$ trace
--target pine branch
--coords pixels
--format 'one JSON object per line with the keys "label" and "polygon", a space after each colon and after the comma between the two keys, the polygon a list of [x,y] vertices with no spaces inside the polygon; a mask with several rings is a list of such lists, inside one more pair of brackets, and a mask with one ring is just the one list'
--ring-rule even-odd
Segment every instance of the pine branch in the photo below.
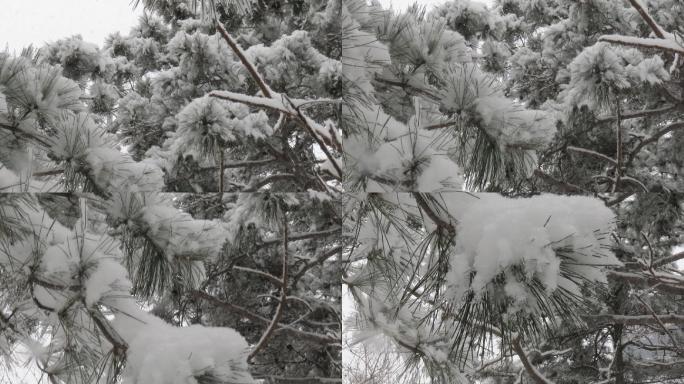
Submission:
{"label": "pine branch", "polygon": [[298,282],[301,277],[310,269],[317,265],[322,263],[329,258],[341,252],[343,247],[341,246],[336,246],[318,256],[314,260],[310,261],[303,266],[292,279],[294,286]]}
{"label": "pine branch", "polygon": [[[324,237],[335,235],[341,232],[341,227],[336,226],[329,229],[313,232],[307,232],[295,233],[289,234],[288,241],[304,240],[313,238]],[[270,245],[280,243],[284,240],[281,238],[272,239],[266,240],[262,243],[262,246]]]}
{"label": "pine branch", "polygon": [[684,252],[679,252],[679,253],[669,256],[661,258],[657,260],[653,261],[652,267],[655,268],[663,266],[674,262],[679,260],[684,259]]}
{"label": "pine branch", "polygon": [[527,353],[524,349],[521,344],[520,337],[517,335],[512,338],[511,343],[512,347],[514,351],[518,356],[525,369],[530,377],[538,384],[555,384],[548,379],[532,364],[527,355]]}
{"label": "pine branch", "polygon": [[97,307],[88,308],[88,312],[96,325],[106,338],[114,347],[114,353],[122,357],[125,356],[128,346],[126,342],[111,325],[106,318]]}
{"label": "pine branch", "polygon": [[64,173],[64,169],[53,169],[55,170],[50,170],[34,172],[33,171],[32,176],[37,177],[49,176],[58,175]]}
{"label": "pine branch", "polygon": [[272,335],[282,317],[287,300],[288,268],[288,227],[287,216],[281,208],[283,241],[282,254],[282,263],[281,290],[281,296],[275,313],[268,327],[248,357],[248,361],[252,359],[266,344]]}
{"label": "pine branch", "polygon": [[407,82],[398,81],[398,80],[387,79],[376,75],[375,78],[376,81],[389,85],[401,88],[408,93],[415,93],[420,94],[429,98],[435,101],[439,101],[441,99],[435,95],[431,92],[427,90],[411,85]]}
{"label": "pine branch", "polygon": [[641,273],[636,273],[616,271],[609,270],[605,272],[609,278],[632,284],[638,287],[646,287],[656,289],[662,292],[670,293],[678,295],[684,295],[684,286],[676,283],[672,281],[664,280],[664,278],[653,275]]}
{"label": "pine branch", "polygon": [[449,234],[454,235],[456,233],[454,225],[450,222],[448,222],[441,218],[433,209],[421,193],[415,192],[414,191],[413,195],[418,205],[434,223],[441,229],[446,230]]}
{"label": "pine branch", "polygon": [[643,140],[630,152],[629,157],[627,164],[631,164],[631,163],[638,153],[647,145],[656,142],[663,136],[673,131],[680,129],[684,129],[684,122],[677,122],[670,124],[657,131],[648,137]]}
{"label": "pine branch", "polygon": [[434,130],[449,127],[459,123],[456,121],[448,121],[446,122],[433,124],[431,125],[424,126],[423,129],[428,130]]}
{"label": "pine branch", "polygon": [[219,275],[231,269],[242,271],[254,274],[261,276],[278,286],[282,286],[282,280],[268,273],[258,270],[250,268],[239,266],[234,266],[215,274]]}
{"label": "pine branch", "polygon": [[[223,168],[225,169],[240,168],[263,165],[279,161],[280,160],[274,159],[265,159],[261,160],[249,160],[234,162],[227,163],[223,163]],[[210,166],[205,168],[201,168],[202,170],[206,169],[207,170],[212,170],[220,167],[218,166]]]}
{"label": "pine branch", "polygon": [[667,33],[660,26],[652,17],[648,12],[646,8],[637,0],[629,0],[630,4],[635,8],[640,15],[653,31],[658,38],[664,39]]}
{"label": "pine branch", "polygon": [[236,41],[231,37],[220,23],[216,22],[216,27],[223,38],[250,74],[253,80],[255,81],[265,97],[272,98],[272,91],[258,72],[256,68],[245,55],[245,53]]}
{"label": "pine branch", "polygon": [[342,378],[316,377],[293,377],[275,376],[271,375],[264,377],[269,379],[268,383],[274,382],[272,383],[287,384],[325,384],[342,383]]}
{"label": "pine branch", "polygon": [[17,135],[26,137],[28,139],[32,140],[36,142],[40,145],[48,148],[51,146],[50,142],[36,135],[22,130],[17,127],[11,125],[0,123],[0,127],[10,131]]}
{"label": "pine branch", "polygon": [[[666,112],[674,110],[678,108],[678,106],[669,106],[660,108],[643,110],[641,111],[630,111],[621,113],[620,117],[622,120],[645,117],[661,115]],[[597,121],[602,122],[607,122],[612,121],[617,119],[616,115],[609,116],[597,117]]]}
{"label": "pine branch", "polygon": [[684,325],[684,315],[674,314],[656,314],[655,316],[649,315],[630,315],[608,314],[601,314],[599,315],[586,315],[585,318],[602,323],[613,324],[618,324],[630,326],[649,325],[656,325],[668,323],[673,324]]}
{"label": "pine branch", "polygon": [[667,39],[645,38],[641,38],[618,35],[604,35],[599,38],[599,41],[646,49],[657,49],[680,54],[684,54],[684,48],[672,40]]}
{"label": "pine branch", "polygon": [[[343,174],[342,168],[331,154],[326,145],[326,144],[341,151],[341,145],[336,138],[335,132],[331,132],[329,137],[324,137],[328,135],[324,132],[318,132],[311,120],[301,110],[303,103],[296,104],[285,95],[281,95],[281,100],[277,100],[275,96],[280,95],[272,91],[247,57],[241,48],[226,31],[221,24],[217,22],[216,25],[221,35],[248,71],[261,90],[264,97],[262,98],[236,94],[229,92],[210,92],[210,96],[226,98],[231,98],[243,99],[245,103],[255,103],[272,109],[276,109],[293,117],[299,122],[318,144],[337,172],[337,178],[340,179]],[[290,104],[291,109],[287,108],[281,101],[286,101]],[[312,103],[314,100],[310,100],[306,103]],[[322,139],[320,134],[325,135]]]}
{"label": "pine branch", "polygon": [[[642,298],[636,295],[637,300],[639,300],[642,305],[647,308],[651,315],[660,327],[667,335],[672,342],[674,347],[676,348],[679,355],[682,354],[677,342],[673,336],[670,331],[665,325],[663,321],[660,316],[660,315],[656,314],[652,307],[645,302]],[[682,316],[682,317],[684,321],[684,316]]]}
{"label": "pine branch", "polygon": [[566,149],[575,152],[586,154],[606,161],[614,165],[617,165],[617,161],[605,155],[588,149],[571,146],[567,146]]}
{"label": "pine branch", "polygon": [[[225,302],[200,290],[195,290],[190,293],[192,297],[209,302],[217,307],[221,307],[253,321],[270,324],[271,320],[250,311],[244,308],[231,303]],[[340,343],[340,340],[327,335],[322,335],[297,329],[279,322],[277,332],[285,332],[299,338],[305,339],[318,344],[327,345]]]}
{"label": "pine branch", "polygon": [[276,174],[267,176],[254,182],[249,186],[241,192],[255,192],[259,190],[259,188],[276,181],[288,179],[297,179],[297,175],[288,173],[282,174]]}
{"label": "pine branch", "polygon": [[560,187],[563,192],[570,193],[577,192],[581,193],[590,194],[590,192],[576,185],[559,180],[537,168],[534,170],[534,174],[549,183]]}
{"label": "pine branch", "polygon": [[615,179],[612,188],[612,192],[615,193],[621,177],[622,176],[623,154],[623,145],[622,140],[623,140],[621,119],[620,102],[618,97],[616,97],[616,156],[615,175]]}
{"label": "pine branch", "polygon": [[224,191],[224,169],[225,171],[224,164],[224,153],[223,149],[220,150],[219,169],[219,193],[223,193]]}

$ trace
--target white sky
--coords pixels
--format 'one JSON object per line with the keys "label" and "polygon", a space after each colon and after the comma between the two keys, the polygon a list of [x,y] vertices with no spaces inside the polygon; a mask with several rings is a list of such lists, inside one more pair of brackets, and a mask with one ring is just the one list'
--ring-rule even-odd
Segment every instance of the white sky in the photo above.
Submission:
{"label": "white sky", "polygon": [[101,46],[108,34],[118,31],[126,34],[135,23],[142,12],[141,7],[134,11],[130,0],[10,0],[2,2],[2,12],[0,12],[0,52],[7,46],[11,52],[19,53],[21,49],[31,44],[40,48],[44,43],[77,34],[81,34],[85,40]]}
{"label": "white sky", "polygon": [[[21,49],[31,44],[37,47],[42,47],[44,43],[77,34],[81,34],[85,40],[101,46],[108,34],[118,31],[126,34],[136,22],[142,11],[141,7],[134,11],[129,0],[12,0],[3,2],[3,8],[0,14],[0,51],[7,47],[11,53],[19,53]],[[379,0],[384,7],[392,6],[396,10],[403,10],[413,3],[418,2],[428,8],[445,2],[448,0]]]}

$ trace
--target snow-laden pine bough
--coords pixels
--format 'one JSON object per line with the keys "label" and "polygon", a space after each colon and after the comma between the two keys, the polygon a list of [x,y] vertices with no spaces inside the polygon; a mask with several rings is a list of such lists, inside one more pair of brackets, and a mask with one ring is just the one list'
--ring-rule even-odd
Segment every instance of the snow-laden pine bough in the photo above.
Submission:
{"label": "snow-laden pine bough", "polygon": [[[477,377],[479,366],[498,354],[515,353],[528,372],[538,383],[550,383],[528,360],[528,352],[525,346],[560,328],[581,328],[591,301],[591,292],[604,290],[607,281],[605,269],[622,265],[611,252],[611,232],[615,226],[615,215],[596,198],[544,195],[528,198],[513,199],[486,193],[462,193],[432,194],[377,194],[359,195],[353,198],[352,210],[345,224],[346,231],[356,234],[347,253],[348,265],[344,279],[368,328],[392,338],[398,346],[420,361],[433,379],[443,382]],[[492,345],[499,345],[499,352],[489,350]]]}
{"label": "snow-laden pine bough", "polygon": [[[631,380],[681,380],[680,316],[676,297],[682,293],[681,271],[673,264],[682,259],[681,246],[681,142],[681,33],[676,31],[683,15],[673,2],[646,4],[658,10],[650,13],[640,1],[545,2],[549,9],[536,2],[510,0],[491,10],[469,2],[449,2],[429,13],[413,8],[399,15],[356,0],[343,5],[343,64],[348,86],[343,124],[348,190],[364,192],[408,192],[367,199],[367,207],[347,214],[357,226],[344,229],[358,239],[346,253],[362,272],[345,278],[370,323],[398,342],[399,350],[427,361],[428,376],[450,382],[462,366],[472,380],[492,379],[522,383],[526,376],[539,383],[549,383],[561,377],[580,382],[627,382]],[[490,236],[477,238],[477,248],[462,238],[464,211],[450,212],[448,192],[468,188],[531,198],[500,201],[501,205],[485,200],[503,212],[491,212],[484,203],[472,209],[488,223],[473,226]],[[487,274],[486,261],[523,260],[528,255],[539,265],[538,254],[554,254],[534,274],[513,263],[494,264],[496,273]],[[600,256],[587,259],[581,245],[567,245],[576,236],[600,242]],[[557,206],[530,228],[517,222],[546,208],[544,198]],[[366,253],[358,249],[364,235],[360,222],[369,222],[370,241],[381,245]],[[655,36],[638,38],[603,33],[643,33],[643,20]],[[574,281],[575,289],[553,283],[555,275]],[[549,237],[547,226],[560,225],[568,233]],[[505,247],[509,232],[525,252]],[[461,264],[449,265],[450,257],[434,257],[459,251]],[[463,252],[464,245],[497,257],[477,259],[478,252]],[[536,249],[538,239],[547,237],[559,243]],[[501,298],[505,306],[526,316],[512,316],[495,303]],[[544,191],[585,197],[535,196]],[[537,301],[535,305],[516,304],[516,298]],[[449,292],[461,293],[459,301],[447,296]],[[486,323],[503,317],[506,325]],[[668,34],[655,20],[671,26]],[[586,222],[575,215],[594,216]],[[480,316],[481,322],[462,321]],[[521,331],[510,327],[523,324]]]}
{"label": "snow-laden pine bough", "polygon": [[[0,276],[5,283],[2,299],[3,350],[7,357],[22,359],[21,351],[26,349],[39,370],[53,382],[63,382],[188,383],[224,382],[237,384],[254,382],[251,376],[293,376],[279,372],[269,356],[276,352],[280,357],[327,353],[332,367],[320,370],[317,376],[338,378],[340,345],[340,300],[335,278],[341,250],[338,226],[328,200],[318,200],[307,194],[272,195],[256,194],[213,196],[176,194],[122,193],[112,200],[48,194],[8,194],[0,196],[0,210],[4,224],[0,231]],[[212,220],[193,218],[188,211],[207,216],[219,204],[224,215]],[[271,271],[280,268],[280,274],[272,276]],[[255,368],[248,365],[248,360],[259,365]],[[208,209],[197,207],[210,202]]]}
{"label": "snow-laden pine bough", "polygon": [[375,6],[368,6],[359,1],[352,1],[342,5],[343,76],[346,82],[342,119],[345,136],[343,142],[348,189],[355,191],[382,192],[396,191],[413,192],[460,190],[466,184],[472,187],[481,187],[493,183],[508,183],[507,179],[527,177],[536,167],[536,151],[549,143],[556,132],[554,115],[546,111],[529,109],[522,104],[506,96],[499,80],[484,71],[477,62],[477,54],[461,35],[449,29],[446,20],[434,14],[424,14],[415,9],[396,16]]}
{"label": "snow-laden pine bough", "polygon": [[[127,178],[149,179],[147,191],[214,192],[253,192],[274,188],[284,191],[321,191],[334,195],[339,194],[341,175],[339,128],[334,114],[340,103],[335,97],[341,64],[319,52],[309,31],[297,28],[273,41],[258,43],[249,38],[250,48],[243,50],[237,42],[242,35],[231,36],[219,21],[202,18],[190,11],[174,13],[177,23],[162,19],[169,9],[181,5],[162,2],[145,2],[156,14],[146,15],[128,36],[111,35],[103,50],[76,37],[58,40],[37,51],[27,51],[25,57],[0,56],[0,133],[8,144],[3,146],[2,171],[6,176],[0,186],[5,191],[69,192],[83,190],[105,193],[112,173],[125,174]],[[314,26],[324,28],[335,21],[333,11],[323,4],[308,11],[319,16]],[[213,93],[230,96],[235,101],[225,101],[209,96]],[[249,94],[255,83],[262,96]],[[221,23],[237,17],[222,15]],[[32,147],[33,154],[25,154],[27,145]],[[300,77],[295,85],[290,82],[291,77]]]}

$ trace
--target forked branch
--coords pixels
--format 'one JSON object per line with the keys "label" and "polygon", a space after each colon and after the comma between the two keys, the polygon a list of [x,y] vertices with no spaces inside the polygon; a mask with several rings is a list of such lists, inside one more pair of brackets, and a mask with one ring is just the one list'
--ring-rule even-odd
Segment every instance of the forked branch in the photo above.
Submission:
{"label": "forked branch", "polygon": [[282,216],[283,247],[282,252],[282,260],[281,293],[280,299],[275,314],[268,327],[253,350],[249,355],[250,360],[264,347],[278,326],[279,322],[282,317],[287,300],[288,268],[288,228],[287,217],[284,211],[281,210]]}

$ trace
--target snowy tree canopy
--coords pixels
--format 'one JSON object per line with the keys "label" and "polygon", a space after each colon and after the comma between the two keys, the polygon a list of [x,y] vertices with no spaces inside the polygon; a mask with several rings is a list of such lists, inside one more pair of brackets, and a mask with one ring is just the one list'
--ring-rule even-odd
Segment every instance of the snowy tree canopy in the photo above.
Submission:
{"label": "snowy tree canopy", "polygon": [[[13,380],[21,369],[35,375],[37,382],[183,384],[434,382],[438,383],[615,383],[682,382],[682,242],[682,70],[684,10],[676,1],[543,0],[449,1],[427,10],[418,4],[398,13],[366,0],[145,0],[133,2],[144,14],[128,33],[112,33],[101,46],[78,35],[61,37],[17,55],[0,52],[0,349],[2,374]],[[343,362],[343,348],[357,356]]]}

